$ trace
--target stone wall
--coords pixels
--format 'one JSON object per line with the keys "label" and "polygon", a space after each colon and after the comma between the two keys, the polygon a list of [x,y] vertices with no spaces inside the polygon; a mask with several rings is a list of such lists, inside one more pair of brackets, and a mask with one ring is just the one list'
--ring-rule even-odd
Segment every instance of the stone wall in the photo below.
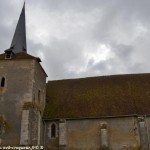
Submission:
{"label": "stone wall", "polygon": [[59,129],[58,127],[59,131],[59,147],[62,148],[66,148],[67,146],[67,131],[66,120],[65,119],[61,119],[59,122]]}
{"label": "stone wall", "polygon": [[29,120],[29,138],[30,136],[29,141],[29,145],[38,145],[38,127],[39,117],[39,113],[36,109],[30,108],[29,111],[30,109]]}
{"label": "stone wall", "polygon": [[33,145],[35,146],[40,145],[40,131],[38,131],[42,129],[38,129],[41,127],[41,119],[40,112],[37,108],[33,107],[28,107],[30,108],[24,108],[23,112],[22,113],[21,130],[20,145]]}
{"label": "stone wall", "polygon": [[22,145],[28,145],[29,143],[28,144],[29,140],[29,110],[23,110],[22,112],[21,127],[20,143],[20,145],[24,146]]}
{"label": "stone wall", "polygon": [[[46,89],[46,74],[40,64],[35,60],[34,63],[34,71],[33,86],[33,100],[35,100],[34,102],[36,106],[38,106],[41,112],[41,116],[42,115],[45,107],[45,103]],[[39,96],[38,92],[40,91],[40,97],[37,96]]]}
{"label": "stone wall", "polygon": [[33,81],[32,83],[33,75],[33,71],[34,61],[32,60],[1,60],[0,63],[0,81],[3,76],[5,79],[5,85],[4,87],[0,87],[0,115],[4,116],[4,117],[10,126],[10,131],[5,133],[3,136],[2,140],[2,144],[7,145],[17,145],[19,144],[21,128],[21,124],[22,108],[24,102],[30,102],[32,101],[32,97]]}
{"label": "stone wall", "polygon": [[[58,131],[59,132],[58,130],[59,126],[59,121],[57,120],[52,120],[54,121],[49,121],[44,123],[44,131],[43,129],[44,133],[44,145],[46,149],[58,149],[59,147],[59,140],[58,135],[59,137],[58,133],[59,135]],[[54,138],[51,137],[51,125],[54,123],[56,126],[56,137]]]}
{"label": "stone wall", "polygon": [[29,111],[29,125],[28,123],[29,129],[29,133],[28,144],[26,145],[41,145],[43,143],[43,139],[41,138],[43,134],[42,121],[42,116],[45,104],[45,100],[46,86],[46,75],[40,64],[35,60],[34,59],[33,66],[33,76],[32,80],[33,84],[32,93],[32,102],[29,104],[24,103],[26,104],[25,109],[28,109]]}
{"label": "stone wall", "polygon": [[[41,135],[43,134],[41,128],[42,128],[41,124],[42,122],[41,118],[44,108],[45,104],[46,82],[46,75],[43,69],[37,60],[33,59],[25,59],[15,60],[11,59],[9,60],[1,60],[0,63],[0,81],[4,76],[5,80],[5,85],[4,87],[0,87],[0,115],[3,116],[10,125],[11,129],[9,132],[5,133],[1,139],[1,144],[6,145],[19,145],[21,141],[20,142],[20,137],[25,137],[22,134],[23,129],[21,129],[21,121],[23,121],[23,112],[25,112],[21,109],[23,108],[24,104],[28,103],[32,105],[32,109],[28,108],[29,112],[28,123],[29,126],[28,139],[27,143],[32,145],[36,144],[36,145],[41,143]],[[39,90],[40,92],[40,97],[38,94]],[[27,119],[25,119],[25,122],[27,122]],[[23,125],[22,126],[24,129]]]}
{"label": "stone wall", "polygon": [[[33,102],[36,108],[37,106],[38,110],[38,121],[36,125],[37,125],[38,130],[37,133],[38,131],[37,139],[38,137],[37,145],[43,144],[44,142],[42,136],[43,138],[43,126],[42,117],[44,110],[45,106],[46,86],[46,76],[47,76],[45,72],[39,63],[35,60],[34,63],[34,70],[33,87]],[[40,94],[39,96],[39,92],[40,90]]]}
{"label": "stone wall", "polygon": [[141,116],[139,117],[138,118],[138,124],[139,130],[140,140],[140,144],[142,149],[145,150],[149,148],[148,135],[149,137],[148,133],[148,129],[146,120],[145,116]]}
{"label": "stone wall", "polygon": [[101,141],[102,139],[101,134],[102,130],[100,126],[101,123],[103,122],[107,122],[107,126],[109,142],[109,148],[113,150],[119,150],[123,148],[123,147],[127,147],[138,146],[139,142],[138,140],[137,142],[136,136],[134,132],[135,125],[134,120],[134,118],[130,117],[132,118],[119,118],[99,119],[95,119],[77,120],[67,121],[67,130],[68,144],[68,148],[73,149],[84,149],[82,150],[89,149],[93,150],[95,149],[99,149],[103,146]]}
{"label": "stone wall", "polygon": [[[145,146],[142,145],[140,137],[141,133],[140,132],[144,130],[141,130],[139,125],[138,116],[132,116],[130,117],[114,117],[94,119],[79,119],[72,120],[70,119],[66,120],[66,139],[63,139],[63,141],[66,141],[66,145],[65,149],[70,150],[98,150],[101,148],[105,148],[113,150],[139,150],[140,148],[146,150]],[[58,119],[57,121],[53,120],[54,121],[45,121],[45,142],[46,140],[45,145],[47,149],[59,149],[61,145],[60,144],[60,138],[61,138],[60,134],[61,134],[59,129],[58,137],[54,138],[50,138],[48,135],[49,126],[52,122],[56,123],[58,127],[60,126],[60,122]],[[150,133],[150,119],[148,116],[146,119],[147,129],[148,133]],[[149,135],[145,135],[143,136],[148,136],[149,138]],[[147,134],[145,133],[143,132],[143,134]],[[63,138],[65,138],[64,135]]]}
{"label": "stone wall", "polygon": [[147,139],[149,148],[150,148],[150,116],[146,116],[148,117],[145,117],[145,123],[147,135]]}

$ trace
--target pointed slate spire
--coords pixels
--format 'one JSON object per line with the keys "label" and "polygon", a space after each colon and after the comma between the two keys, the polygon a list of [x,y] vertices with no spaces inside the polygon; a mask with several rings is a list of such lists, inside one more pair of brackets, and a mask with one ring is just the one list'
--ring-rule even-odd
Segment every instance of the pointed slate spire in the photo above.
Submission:
{"label": "pointed slate spire", "polygon": [[26,40],[26,27],[25,23],[26,25],[25,20],[25,1],[24,3],[21,14],[20,13],[20,18],[19,18],[17,26],[12,40],[11,47],[10,47],[14,53],[22,52],[26,52],[27,51]]}

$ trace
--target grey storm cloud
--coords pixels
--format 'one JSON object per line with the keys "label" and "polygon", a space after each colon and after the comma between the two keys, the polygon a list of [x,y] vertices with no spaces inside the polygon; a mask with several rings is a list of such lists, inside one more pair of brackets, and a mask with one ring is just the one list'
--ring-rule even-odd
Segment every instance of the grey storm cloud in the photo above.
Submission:
{"label": "grey storm cloud", "polygon": [[[78,78],[90,76],[95,76],[115,74],[141,73],[146,72],[150,72],[150,68],[149,57],[150,53],[149,49],[150,45],[150,21],[149,17],[150,11],[149,7],[150,5],[150,0],[81,0],[26,0],[26,13],[27,39],[28,53],[40,57],[42,60],[42,65],[47,73],[49,80],[69,78]],[[1,42],[0,48],[1,52],[8,48],[9,48],[20,13],[23,3],[23,1],[17,0],[12,1],[7,0],[1,1],[0,8],[0,44]]]}

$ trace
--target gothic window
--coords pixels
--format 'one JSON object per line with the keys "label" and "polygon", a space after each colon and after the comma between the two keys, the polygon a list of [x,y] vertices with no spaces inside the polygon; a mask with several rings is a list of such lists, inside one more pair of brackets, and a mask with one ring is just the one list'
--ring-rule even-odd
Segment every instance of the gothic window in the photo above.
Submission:
{"label": "gothic window", "polygon": [[48,132],[48,137],[51,138],[56,138],[57,136],[57,127],[56,123],[52,123],[49,125]]}
{"label": "gothic window", "polygon": [[2,77],[1,82],[1,87],[4,87],[5,85],[5,79],[6,78]]}
{"label": "gothic window", "polygon": [[54,138],[56,137],[56,126],[57,125],[53,124],[51,126],[51,137]]}

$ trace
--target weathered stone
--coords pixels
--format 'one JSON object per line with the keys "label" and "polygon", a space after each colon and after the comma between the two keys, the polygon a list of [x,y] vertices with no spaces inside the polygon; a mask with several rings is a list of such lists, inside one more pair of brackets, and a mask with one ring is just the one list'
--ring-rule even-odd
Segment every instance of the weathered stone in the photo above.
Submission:
{"label": "weathered stone", "polygon": [[67,132],[66,129],[66,121],[65,120],[61,120],[59,124],[59,147],[65,147],[67,145],[67,141],[66,132]]}
{"label": "weathered stone", "polygon": [[[1,86],[0,95],[0,115],[4,115],[6,119],[9,123],[11,127],[11,131],[8,132],[10,133],[4,134],[5,143],[11,145],[16,145],[28,143],[33,143],[29,141],[31,136],[27,135],[27,131],[26,132],[25,130],[26,136],[24,133],[23,138],[25,140],[19,140],[22,135],[24,131],[21,127],[21,120],[26,120],[27,115],[24,115],[24,109],[29,110],[31,107],[31,105],[27,106],[26,103],[31,104],[33,109],[40,111],[41,115],[42,115],[44,108],[45,102],[46,80],[46,76],[40,64],[34,59],[24,59],[16,60],[12,58],[11,60],[0,60],[0,79],[5,76],[5,86],[2,88]],[[29,118],[29,122],[25,121],[22,126],[24,126],[23,129],[27,130],[27,126],[32,123],[33,120]],[[41,90],[40,103],[38,103],[38,90]],[[36,136],[37,139],[38,137],[38,141],[36,144],[41,142],[40,137]],[[14,136],[18,141],[13,142],[9,142],[14,140]],[[33,118],[37,117],[38,121],[39,117],[38,113]],[[37,125],[36,123],[37,129],[39,124],[37,120]],[[35,99],[35,106],[32,104]],[[42,132],[41,131],[40,135],[41,136]],[[31,115],[29,112],[29,116]],[[38,131],[40,132],[39,128]]]}
{"label": "weathered stone", "polygon": [[102,129],[100,130],[101,134],[100,132],[101,136],[101,139],[100,137],[101,141],[101,147],[104,148],[102,147],[107,147],[108,148],[109,147],[108,138],[108,129]]}
{"label": "weathered stone", "polygon": [[138,117],[139,126],[140,140],[140,146],[142,150],[147,150],[149,148],[148,137],[148,132],[147,127],[145,122],[145,118],[143,117]]}
{"label": "weathered stone", "polygon": [[21,145],[28,145],[29,139],[29,127],[28,129],[29,125],[29,110],[23,110],[22,114],[21,129],[20,144]]}

